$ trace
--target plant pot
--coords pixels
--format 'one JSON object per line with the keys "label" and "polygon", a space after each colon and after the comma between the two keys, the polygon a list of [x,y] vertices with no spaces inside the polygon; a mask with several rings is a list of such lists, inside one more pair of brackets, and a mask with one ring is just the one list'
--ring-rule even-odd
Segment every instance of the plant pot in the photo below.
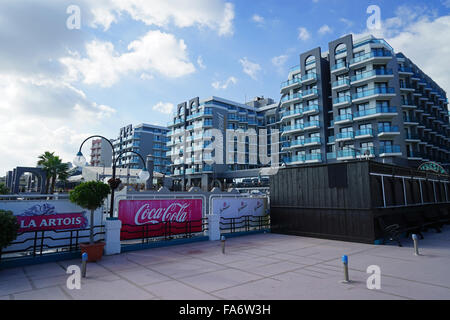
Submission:
{"label": "plant pot", "polygon": [[105,244],[104,242],[99,242],[92,244],[88,243],[80,244],[81,253],[87,253],[88,255],[88,262],[95,262],[101,260],[101,259],[103,255],[103,251]]}

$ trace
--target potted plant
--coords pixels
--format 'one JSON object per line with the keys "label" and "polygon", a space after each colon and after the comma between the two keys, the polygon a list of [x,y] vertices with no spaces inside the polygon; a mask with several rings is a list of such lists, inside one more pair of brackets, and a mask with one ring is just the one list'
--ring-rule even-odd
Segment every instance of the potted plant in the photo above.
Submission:
{"label": "potted plant", "polygon": [[75,188],[69,195],[70,201],[83,208],[90,210],[90,243],[80,245],[82,253],[86,252],[88,255],[88,262],[94,262],[100,260],[103,254],[104,242],[100,242],[94,243],[94,212],[102,206],[103,202],[110,192],[110,187],[105,183],[97,181],[88,182],[82,183]]}
{"label": "potted plant", "polygon": [[0,231],[1,229],[0,236],[0,260],[2,253],[2,249],[7,247],[17,238],[17,234],[19,229],[19,225],[16,218],[11,211],[0,210]]}

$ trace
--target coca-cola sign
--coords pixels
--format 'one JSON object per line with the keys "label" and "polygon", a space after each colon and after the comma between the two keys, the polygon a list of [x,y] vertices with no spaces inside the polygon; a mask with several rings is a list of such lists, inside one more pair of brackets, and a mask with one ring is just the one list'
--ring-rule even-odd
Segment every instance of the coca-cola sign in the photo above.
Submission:
{"label": "coca-cola sign", "polygon": [[202,232],[202,206],[203,204],[201,199],[159,199],[157,200],[121,200],[119,203],[119,218],[122,222],[121,239],[124,240],[142,238],[144,234],[147,237],[155,237],[167,235],[174,235],[189,232]]}

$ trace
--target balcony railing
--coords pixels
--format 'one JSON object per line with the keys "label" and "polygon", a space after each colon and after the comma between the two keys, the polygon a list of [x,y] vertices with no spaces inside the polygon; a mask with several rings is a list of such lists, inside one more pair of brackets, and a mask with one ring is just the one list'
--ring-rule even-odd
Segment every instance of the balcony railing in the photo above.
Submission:
{"label": "balcony railing", "polygon": [[378,127],[378,132],[379,134],[384,133],[400,133],[399,128],[398,126],[382,126]]}
{"label": "balcony railing", "polygon": [[335,65],[331,67],[331,71],[333,71],[344,68],[348,68],[348,64],[344,62],[339,62],[341,63],[335,64]]}
{"label": "balcony railing", "polygon": [[304,129],[304,125],[302,124],[298,124],[296,125],[290,126],[286,126],[282,128],[282,132],[284,132],[296,130],[302,130]]}
{"label": "balcony railing", "polygon": [[299,78],[294,78],[294,79],[282,82],[280,87],[283,88],[290,86],[294,84],[299,84],[301,83],[301,79]]}
{"label": "balcony railing", "polygon": [[356,93],[352,95],[352,99],[354,100],[362,98],[380,94],[395,94],[395,88],[387,87],[377,87],[379,88],[375,88],[371,89]]}
{"label": "balcony railing", "polygon": [[392,57],[392,53],[389,51],[385,51],[375,50],[350,60],[350,65],[354,64],[377,57]]}
{"label": "balcony railing", "polygon": [[368,129],[363,129],[355,131],[355,137],[362,136],[372,136],[373,134],[373,129],[367,128]]}
{"label": "balcony railing", "polygon": [[347,79],[343,79],[333,82],[332,84],[332,88],[348,85],[350,85],[350,79],[346,78]]}
{"label": "balcony railing", "polygon": [[354,132],[344,132],[336,134],[336,140],[351,139],[355,138],[354,137]]}
{"label": "balcony railing", "polygon": [[337,152],[337,158],[355,158],[356,154],[357,153],[353,150],[341,150]]}
{"label": "balcony railing", "polygon": [[322,154],[320,153],[314,153],[310,154],[307,154],[305,158],[305,161],[321,161],[322,159]]}
{"label": "balcony railing", "polygon": [[320,125],[319,121],[309,121],[311,122],[307,122],[303,124],[303,128],[315,127],[319,127]]}
{"label": "balcony railing", "polygon": [[346,102],[351,103],[351,100],[352,102],[351,96],[347,95],[349,96],[337,97],[339,98],[334,99],[333,104],[337,104],[346,103]]}
{"label": "balcony railing", "polygon": [[303,109],[294,109],[296,110],[286,111],[281,114],[282,116],[282,118],[290,116],[298,115],[302,115],[303,111]]}
{"label": "balcony railing", "polygon": [[308,106],[303,109],[303,113],[312,112],[312,111],[317,112],[319,112],[319,106],[317,105],[312,105]]}
{"label": "balcony railing", "polygon": [[313,80],[317,80],[317,74],[315,73],[309,73],[311,74],[307,74],[301,77],[301,81],[305,81],[315,79]]}
{"label": "balcony railing", "polygon": [[394,145],[392,146],[381,146],[379,149],[379,153],[382,154],[388,154],[401,153],[401,147],[398,145]]}
{"label": "balcony railing", "polygon": [[342,114],[344,115],[340,115],[336,117],[334,121],[336,122],[334,123],[345,121],[353,120],[353,115],[351,114]]}
{"label": "balcony railing", "polygon": [[393,73],[392,69],[384,70],[386,69],[377,69],[373,70],[367,71],[357,75],[351,77],[351,82],[355,82],[361,80],[369,78],[376,76],[387,75],[393,75]]}
{"label": "balcony railing", "polygon": [[357,118],[363,117],[376,114],[386,114],[397,113],[397,108],[395,107],[374,107],[376,108],[372,108],[361,111],[355,112],[354,117],[354,119]]}
{"label": "balcony railing", "polygon": [[282,99],[281,102],[284,102],[296,99],[301,99],[302,97],[303,96],[299,93],[295,93],[297,94],[289,95],[287,96]]}

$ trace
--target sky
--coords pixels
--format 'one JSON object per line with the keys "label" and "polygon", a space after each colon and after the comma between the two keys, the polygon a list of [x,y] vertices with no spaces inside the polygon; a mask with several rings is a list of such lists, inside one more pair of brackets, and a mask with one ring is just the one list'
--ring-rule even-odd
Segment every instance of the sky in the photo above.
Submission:
{"label": "sky", "polygon": [[[299,64],[299,53],[321,46],[323,52],[327,51],[329,42],[351,32],[356,38],[370,33],[386,39],[396,52],[402,52],[411,59],[446,91],[450,91],[450,0],[415,1],[314,0],[72,0],[0,0],[0,177],[16,166],[35,166],[39,155],[47,151],[54,152],[68,162],[72,161],[82,141],[90,135],[98,134],[111,138],[117,137],[122,126],[144,123],[166,126],[176,105],[197,96],[204,99],[214,95],[242,103],[258,96],[270,97],[276,100],[280,98],[280,83],[286,80],[289,68]],[[368,30],[367,21],[373,13],[366,11],[371,4],[380,7],[381,25],[377,30]],[[85,155],[89,154],[89,144],[82,149]]]}

